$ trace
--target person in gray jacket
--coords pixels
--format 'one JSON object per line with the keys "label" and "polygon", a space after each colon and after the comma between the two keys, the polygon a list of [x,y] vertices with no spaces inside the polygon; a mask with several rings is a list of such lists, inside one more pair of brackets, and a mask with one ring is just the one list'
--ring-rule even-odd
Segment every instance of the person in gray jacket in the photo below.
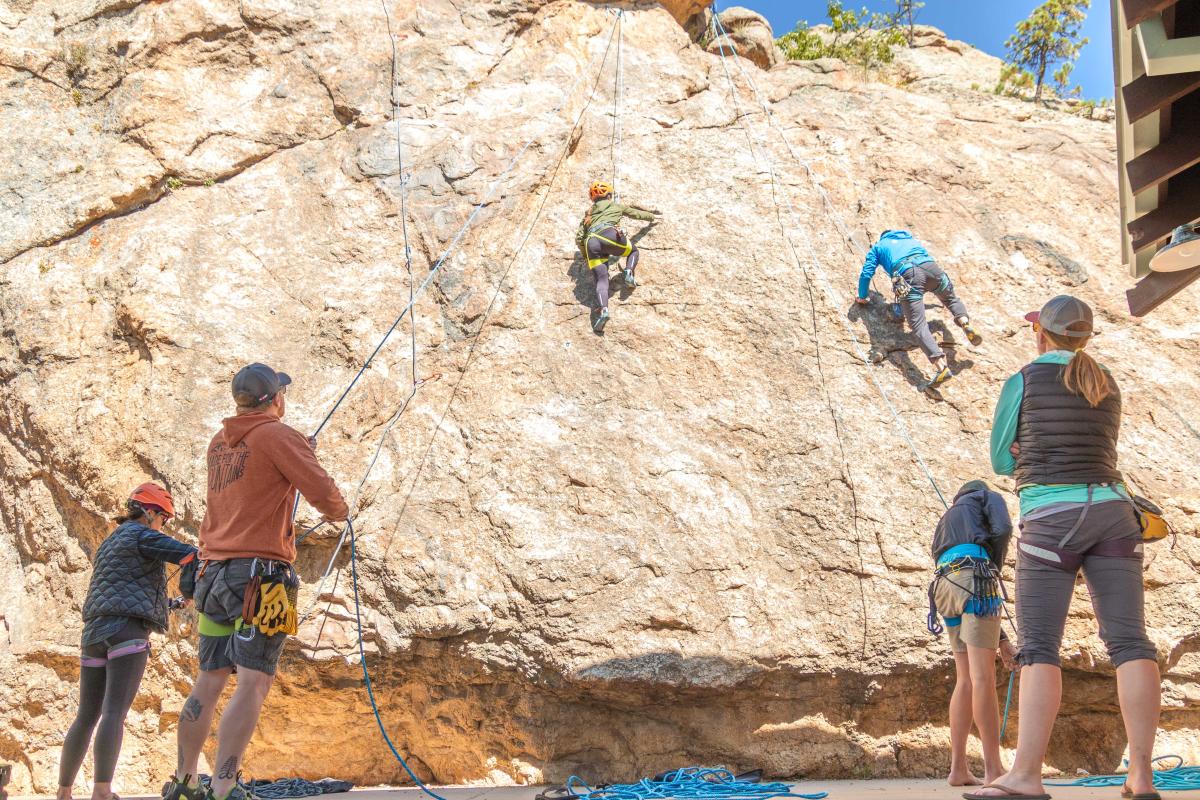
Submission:
{"label": "person in gray jacket", "polygon": [[[979,479],[964,483],[936,527],[931,552],[937,566],[929,590],[930,610],[928,623],[931,633],[946,632],[955,661],[956,681],[949,707],[951,742],[951,764],[947,782],[954,786],[980,785],[968,766],[966,747],[973,721],[978,731],[984,760],[984,782],[993,782],[1004,772],[1000,756],[1000,724],[995,681],[995,662],[998,650],[1007,668],[1012,669],[1015,651],[1001,629],[1004,596],[998,581],[1014,528],[1004,498]],[[937,622],[939,614],[945,626]]]}

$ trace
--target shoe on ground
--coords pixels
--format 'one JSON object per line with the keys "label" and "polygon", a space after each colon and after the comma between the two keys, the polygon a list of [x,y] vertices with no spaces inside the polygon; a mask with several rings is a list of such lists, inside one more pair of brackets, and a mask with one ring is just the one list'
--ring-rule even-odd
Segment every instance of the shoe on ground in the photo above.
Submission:
{"label": "shoe on ground", "polygon": [[206,788],[199,783],[194,787],[189,785],[190,776],[186,776],[182,783],[173,775],[163,786],[161,794],[162,800],[204,800],[206,793]]}
{"label": "shoe on ground", "polygon": [[978,346],[982,344],[984,338],[969,324],[963,324],[962,329],[969,341],[974,346]]}
{"label": "shoe on ground", "polygon": [[608,309],[603,309],[593,324],[593,328],[594,332],[599,333],[603,332],[605,326],[610,317]]}
{"label": "shoe on ground", "polygon": [[623,277],[625,285],[629,288],[634,288],[638,285],[634,273],[632,269],[625,269]]}

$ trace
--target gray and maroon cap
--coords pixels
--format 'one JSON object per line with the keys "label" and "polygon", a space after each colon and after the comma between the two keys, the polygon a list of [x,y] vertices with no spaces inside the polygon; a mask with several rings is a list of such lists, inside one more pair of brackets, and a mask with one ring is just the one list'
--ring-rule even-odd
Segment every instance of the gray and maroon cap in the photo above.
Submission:
{"label": "gray and maroon cap", "polygon": [[269,401],[284,387],[292,383],[292,379],[285,373],[276,371],[267,365],[257,362],[244,367],[237,373],[232,382],[232,394],[240,406],[257,406]]}
{"label": "gray and maroon cap", "polygon": [[[1031,312],[1025,315],[1025,319],[1031,323],[1040,324],[1041,328],[1054,334],[1071,338],[1085,338],[1095,335],[1092,310],[1088,304],[1078,298],[1068,295],[1059,295],[1052,298],[1038,311]],[[1085,330],[1071,330],[1070,325],[1086,324]]]}

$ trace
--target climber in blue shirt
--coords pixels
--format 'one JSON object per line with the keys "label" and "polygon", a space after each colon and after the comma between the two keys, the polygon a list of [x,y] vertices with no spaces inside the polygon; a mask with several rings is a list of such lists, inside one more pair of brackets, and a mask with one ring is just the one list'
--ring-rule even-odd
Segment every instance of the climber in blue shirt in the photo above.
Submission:
{"label": "climber in blue shirt", "polygon": [[950,278],[938,265],[923,245],[907,230],[886,230],[875,245],[868,251],[860,274],[856,303],[867,304],[871,279],[880,266],[891,279],[896,301],[923,351],[933,364],[935,375],[927,386],[934,387],[950,379],[952,375],[946,363],[945,355],[931,333],[925,314],[924,294],[932,291],[953,315],[955,323],[961,327],[971,344],[977,346],[982,343],[982,337],[971,327],[966,307],[956,295]]}

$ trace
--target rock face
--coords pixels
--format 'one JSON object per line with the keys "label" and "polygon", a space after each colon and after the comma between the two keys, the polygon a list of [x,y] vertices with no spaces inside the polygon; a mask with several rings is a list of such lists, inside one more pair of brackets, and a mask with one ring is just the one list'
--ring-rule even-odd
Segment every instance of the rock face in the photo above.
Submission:
{"label": "rock face", "polygon": [[[758,111],[736,63],[734,96],[720,58],[703,52],[662,7],[632,6],[624,21],[620,143],[612,136],[615,51],[599,66],[614,17],[602,8],[564,0],[387,0],[397,52],[394,88],[387,25],[379,2],[298,0],[28,0],[0,11],[2,242],[0,377],[0,760],[15,763],[14,792],[53,791],[59,746],[76,703],[78,620],[93,555],[124,492],[147,477],[167,482],[178,500],[177,535],[193,539],[204,511],[204,445],[229,408],[228,381],[242,363],[263,359],[295,375],[288,421],[311,432],[441,254],[455,245],[415,308],[416,374],[425,381],[392,428],[358,502],[359,562],[367,654],[388,729],[421,775],[449,782],[627,778],[694,761],[763,767],[773,775],[930,775],[946,768],[950,657],[924,630],[927,547],[941,506],[868,377],[884,388],[944,492],[988,473],[989,416],[1003,380],[1032,356],[1021,313],[1068,289],[1093,304],[1106,332],[1094,345],[1126,389],[1121,462],[1181,533],[1175,547],[1155,546],[1147,566],[1148,616],[1161,652],[1167,704],[1158,750],[1199,758],[1200,657],[1195,634],[1199,433],[1195,293],[1186,293],[1145,321],[1125,316],[1118,252],[1113,128],[971,89],[967,81],[864,79],[832,62],[750,70],[795,156]],[[334,548],[325,531],[301,546],[302,606],[321,605],[291,646],[249,756],[248,772],[398,783],[403,777],[375,734],[358,670],[346,553],[317,599],[313,590]],[[987,339],[980,349],[957,341],[936,309],[958,375],[938,403],[914,390],[923,360],[880,302],[863,311],[849,302],[869,232],[910,226],[949,270]],[[589,180],[610,176],[614,153],[621,196],[664,212],[642,240],[642,287],[617,296],[606,336],[589,331],[592,279],[571,244]],[[1113,769],[1123,748],[1112,679],[1081,588],[1065,637],[1066,694],[1050,762],[1062,768]],[[171,768],[175,717],[195,671],[194,618],[183,612],[156,650],[129,722],[117,790],[148,791]],[[412,388],[408,318],[323,433],[319,454],[350,492]],[[954,74],[972,53],[932,48],[927,74]],[[398,107],[405,168],[399,173],[389,89]],[[873,366],[860,363],[844,324],[862,341]],[[461,240],[454,236],[479,201],[487,202]],[[413,276],[404,268],[403,229],[412,244]]]}
{"label": "rock face", "polygon": [[719,15],[720,22],[726,33],[711,40],[707,45],[707,52],[719,55],[723,47],[726,54],[736,53],[749,60],[762,69],[768,69],[780,61],[780,54],[775,45],[775,38],[769,23],[764,16],[745,8],[734,6],[721,11]]}

